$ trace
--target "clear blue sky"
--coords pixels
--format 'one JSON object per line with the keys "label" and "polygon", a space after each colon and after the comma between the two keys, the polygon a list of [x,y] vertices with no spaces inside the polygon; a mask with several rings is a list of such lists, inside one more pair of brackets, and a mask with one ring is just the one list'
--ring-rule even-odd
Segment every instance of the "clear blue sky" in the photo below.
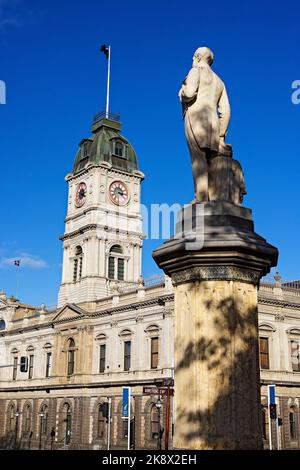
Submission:
{"label": "clear blue sky", "polygon": [[[189,69],[193,52],[200,45],[210,46],[215,54],[214,70],[225,80],[232,108],[232,119],[227,142],[232,143],[235,157],[240,161],[245,172],[248,193],[244,205],[252,208],[257,232],[280,248],[279,270],[284,279],[300,279],[299,222],[299,137],[300,107],[291,103],[291,83],[300,78],[299,29],[300,2],[240,1],[159,0],[155,1],[116,0],[112,2],[96,0],[74,1],[0,0],[0,79],[7,83],[7,105],[0,105],[1,185],[0,286],[9,294],[16,291],[16,268],[7,266],[7,259],[23,257],[27,260],[20,272],[20,296],[23,301],[36,304],[55,304],[61,273],[61,243],[58,238],[63,232],[67,200],[67,186],[63,178],[71,169],[79,140],[89,135],[92,115],[105,107],[105,57],[98,52],[102,43],[112,44],[111,110],[122,114],[123,134],[132,142],[138,156],[140,168],[147,176],[143,184],[143,202],[148,205],[152,203],[188,203],[193,197],[191,172],[177,95],[182,80]],[[145,241],[143,260],[143,273],[146,278],[158,272],[150,254],[160,241]]]}

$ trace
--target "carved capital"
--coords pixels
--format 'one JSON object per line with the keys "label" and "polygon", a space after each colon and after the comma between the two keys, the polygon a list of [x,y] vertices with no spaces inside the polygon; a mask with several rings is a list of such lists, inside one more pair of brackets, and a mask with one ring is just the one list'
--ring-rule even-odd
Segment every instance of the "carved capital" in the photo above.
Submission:
{"label": "carved capital", "polygon": [[199,266],[188,269],[185,269],[179,272],[172,274],[172,279],[173,285],[178,285],[184,283],[200,281],[215,280],[227,280],[250,283],[255,285],[259,283],[260,277],[259,272],[238,267],[234,266],[212,266],[198,267]]}
{"label": "carved capital", "polygon": [[167,318],[175,316],[174,315],[174,311],[171,309],[166,309],[163,314],[163,318]]}

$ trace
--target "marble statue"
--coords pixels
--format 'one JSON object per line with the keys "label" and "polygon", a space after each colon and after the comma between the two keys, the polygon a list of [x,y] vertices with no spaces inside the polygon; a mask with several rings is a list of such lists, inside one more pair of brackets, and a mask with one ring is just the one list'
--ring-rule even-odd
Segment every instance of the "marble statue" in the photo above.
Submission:
{"label": "marble statue", "polygon": [[192,67],[185,79],[179,92],[179,97],[182,104],[185,127],[185,132],[191,159],[196,201],[206,201],[221,200],[230,202],[238,205],[242,203],[243,197],[246,193],[243,173],[239,162],[233,160],[231,145],[224,143],[230,119],[230,106],[225,86],[223,82],[211,68],[214,58],[213,53],[208,47],[200,47],[194,53]]}

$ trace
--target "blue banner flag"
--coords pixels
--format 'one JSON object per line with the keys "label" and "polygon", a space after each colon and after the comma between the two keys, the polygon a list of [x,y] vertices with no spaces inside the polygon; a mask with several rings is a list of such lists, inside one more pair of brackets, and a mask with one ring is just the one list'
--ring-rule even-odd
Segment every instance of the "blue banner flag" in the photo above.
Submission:
{"label": "blue banner flag", "polygon": [[271,405],[276,404],[275,395],[275,385],[268,385],[268,404]]}
{"label": "blue banner flag", "polygon": [[122,409],[122,417],[127,418],[128,418],[129,414],[129,406],[130,394],[130,390],[128,387],[124,387],[123,390]]}

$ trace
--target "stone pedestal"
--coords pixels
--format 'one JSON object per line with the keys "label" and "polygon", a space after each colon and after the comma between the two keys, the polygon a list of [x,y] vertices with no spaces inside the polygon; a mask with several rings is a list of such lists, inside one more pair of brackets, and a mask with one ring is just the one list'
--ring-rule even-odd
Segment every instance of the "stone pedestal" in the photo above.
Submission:
{"label": "stone pedestal", "polygon": [[[156,262],[173,281],[175,292],[175,422],[174,448],[183,449],[262,449],[260,402],[260,385],[258,339],[257,292],[259,281],[277,262],[278,251],[255,233],[250,210],[224,202],[204,203],[196,203],[187,207],[177,225],[176,236],[166,242],[152,254]],[[194,248],[191,242],[203,229],[203,246],[198,247],[200,238]]]}

